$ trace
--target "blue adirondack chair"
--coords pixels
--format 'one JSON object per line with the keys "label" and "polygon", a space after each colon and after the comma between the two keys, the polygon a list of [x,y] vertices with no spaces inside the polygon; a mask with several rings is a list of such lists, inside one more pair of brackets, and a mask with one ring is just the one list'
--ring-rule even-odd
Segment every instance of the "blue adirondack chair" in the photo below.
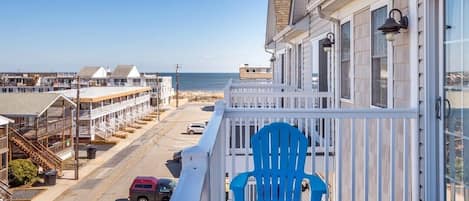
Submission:
{"label": "blue adirondack chair", "polygon": [[326,184],[321,178],[316,175],[309,175],[304,172],[304,167],[307,148],[307,139],[297,128],[285,123],[273,123],[264,127],[257,133],[253,136],[251,141],[253,150],[254,168],[253,172],[246,172],[238,175],[231,181],[230,188],[234,193],[235,201],[244,201],[244,190],[249,177],[254,177],[256,181],[257,201],[300,201],[301,197],[301,189],[303,179],[308,179],[310,184],[311,197],[311,201],[320,201],[327,190]]}

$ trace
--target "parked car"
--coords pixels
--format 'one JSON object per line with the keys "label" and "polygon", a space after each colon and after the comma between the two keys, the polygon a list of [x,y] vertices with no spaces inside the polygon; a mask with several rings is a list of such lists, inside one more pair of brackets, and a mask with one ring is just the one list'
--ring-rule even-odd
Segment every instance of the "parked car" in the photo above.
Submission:
{"label": "parked car", "polygon": [[187,126],[187,133],[193,135],[191,134],[199,133],[203,133],[205,129],[206,126],[205,123],[192,123]]}
{"label": "parked car", "polygon": [[176,186],[176,182],[173,179],[161,178],[158,179],[154,177],[144,176],[139,176],[134,179],[131,185],[129,191],[129,200],[132,201],[169,201],[174,190]]}
{"label": "parked car", "polygon": [[174,153],[173,154],[173,161],[180,162],[181,162],[182,156],[182,150],[179,151]]}

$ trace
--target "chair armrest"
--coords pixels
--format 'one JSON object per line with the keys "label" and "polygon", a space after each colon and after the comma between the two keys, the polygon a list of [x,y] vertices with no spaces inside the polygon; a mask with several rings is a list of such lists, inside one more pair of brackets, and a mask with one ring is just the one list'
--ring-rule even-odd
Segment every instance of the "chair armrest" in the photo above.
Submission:
{"label": "chair armrest", "polygon": [[244,189],[250,176],[254,175],[253,174],[253,172],[244,172],[246,173],[242,173],[233,178],[233,179],[230,185],[230,189],[233,191],[235,199],[233,200],[238,201],[244,201]]}
{"label": "chair armrest", "polygon": [[309,180],[310,191],[311,195],[311,201],[320,201],[322,198],[323,194],[325,194],[328,192],[326,183],[320,177],[316,175],[308,175],[306,173],[304,177]]}

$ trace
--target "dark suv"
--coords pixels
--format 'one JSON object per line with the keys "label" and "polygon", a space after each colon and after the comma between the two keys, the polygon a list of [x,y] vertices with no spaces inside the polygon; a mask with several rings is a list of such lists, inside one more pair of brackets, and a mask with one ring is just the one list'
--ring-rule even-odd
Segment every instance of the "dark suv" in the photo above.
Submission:
{"label": "dark suv", "polygon": [[140,176],[135,178],[129,190],[129,200],[132,201],[169,201],[173,191],[176,185],[175,180],[162,178],[158,179],[154,177],[144,177]]}

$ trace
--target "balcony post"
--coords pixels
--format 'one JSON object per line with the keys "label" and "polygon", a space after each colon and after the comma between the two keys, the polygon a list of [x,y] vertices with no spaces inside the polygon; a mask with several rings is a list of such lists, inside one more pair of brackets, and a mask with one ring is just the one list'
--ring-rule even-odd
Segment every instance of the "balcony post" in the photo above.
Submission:
{"label": "balcony post", "polygon": [[194,146],[183,150],[182,155],[182,163],[183,165],[181,173],[185,173],[180,176],[178,187],[173,194],[171,200],[175,201],[192,200],[200,200],[202,201],[209,200],[209,190],[206,182],[209,181],[206,177],[209,171],[208,162],[208,152],[199,146]]}
{"label": "balcony post", "polygon": [[231,91],[232,79],[230,79],[225,87],[224,92],[224,98],[227,106],[230,107],[231,107],[231,93],[230,95]]}

